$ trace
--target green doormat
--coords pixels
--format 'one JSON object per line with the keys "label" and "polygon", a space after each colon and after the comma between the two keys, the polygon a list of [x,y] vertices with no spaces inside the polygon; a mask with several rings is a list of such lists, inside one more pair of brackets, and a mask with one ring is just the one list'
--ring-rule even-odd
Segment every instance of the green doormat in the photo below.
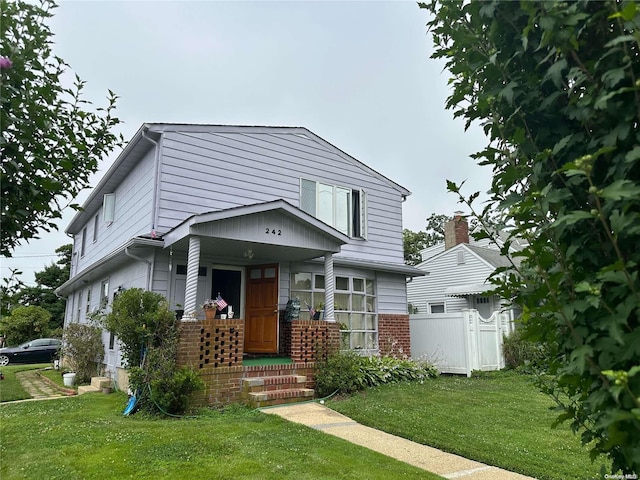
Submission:
{"label": "green doormat", "polygon": [[243,366],[255,366],[276,365],[289,364],[293,363],[290,357],[263,357],[261,358],[257,358],[243,359]]}

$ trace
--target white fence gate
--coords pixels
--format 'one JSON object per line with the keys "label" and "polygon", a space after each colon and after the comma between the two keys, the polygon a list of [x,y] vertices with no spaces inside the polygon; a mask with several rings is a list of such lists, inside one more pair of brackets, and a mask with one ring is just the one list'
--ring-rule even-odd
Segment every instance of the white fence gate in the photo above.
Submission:
{"label": "white fence gate", "polygon": [[503,335],[509,335],[513,328],[510,312],[496,312],[488,319],[481,318],[477,310],[466,309],[461,312],[436,314],[410,314],[411,349],[413,358],[423,358],[435,364],[442,373],[450,373],[471,375],[472,370],[498,370],[504,367],[504,358],[502,350]]}

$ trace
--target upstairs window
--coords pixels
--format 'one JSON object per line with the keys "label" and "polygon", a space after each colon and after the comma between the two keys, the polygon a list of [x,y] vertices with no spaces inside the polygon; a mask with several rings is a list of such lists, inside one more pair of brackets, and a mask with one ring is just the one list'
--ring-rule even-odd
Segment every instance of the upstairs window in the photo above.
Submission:
{"label": "upstairs window", "polygon": [[83,257],[85,254],[86,244],[87,230],[85,226],[82,231],[81,242],[80,256]]}
{"label": "upstairs window", "polygon": [[301,209],[346,235],[357,238],[366,238],[366,195],[364,190],[354,189],[322,183],[305,179],[301,179]]}
{"label": "upstairs window", "polygon": [[104,222],[110,225],[114,221],[115,217],[115,202],[116,198],[114,193],[109,194],[105,194],[103,198],[103,218]]}
{"label": "upstairs window", "polygon": [[93,235],[93,243],[97,242],[98,238],[99,217],[99,215],[96,215],[94,218]]}

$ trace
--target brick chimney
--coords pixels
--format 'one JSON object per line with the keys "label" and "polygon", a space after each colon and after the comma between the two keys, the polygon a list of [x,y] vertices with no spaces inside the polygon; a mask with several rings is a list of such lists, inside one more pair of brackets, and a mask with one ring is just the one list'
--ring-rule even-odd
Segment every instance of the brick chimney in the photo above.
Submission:
{"label": "brick chimney", "polygon": [[467,220],[460,211],[456,211],[453,218],[446,223],[444,228],[445,244],[445,251],[461,243],[469,243],[469,229]]}

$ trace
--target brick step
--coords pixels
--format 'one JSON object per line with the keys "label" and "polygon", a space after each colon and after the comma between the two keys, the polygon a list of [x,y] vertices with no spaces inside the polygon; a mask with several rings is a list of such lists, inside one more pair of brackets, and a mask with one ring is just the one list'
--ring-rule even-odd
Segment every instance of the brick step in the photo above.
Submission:
{"label": "brick step", "polygon": [[280,376],[276,376],[256,377],[244,378],[241,380],[243,393],[254,392],[295,389],[304,387],[306,380],[306,376],[302,375],[284,375]]}
{"label": "brick step", "polygon": [[299,402],[311,399],[314,395],[314,390],[306,388],[299,388],[295,389],[279,390],[257,392],[249,392],[246,401],[248,405],[255,408]]}

